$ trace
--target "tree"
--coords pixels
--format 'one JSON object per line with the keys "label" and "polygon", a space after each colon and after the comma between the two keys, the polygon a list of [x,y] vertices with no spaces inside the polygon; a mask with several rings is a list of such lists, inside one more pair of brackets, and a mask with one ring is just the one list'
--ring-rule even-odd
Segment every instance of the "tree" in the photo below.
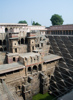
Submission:
{"label": "tree", "polygon": [[52,23],[52,25],[62,25],[64,21],[63,22],[62,16],[58,15],[59,14],[56,14],[52,15],[51,19],[50,19]]}
{"label": "tree", "polygon": [[41,26],[42,25],[37,22],[33,21],[32,24],[33,25],[37,25]]}
{"label": "tree", "polygon": [[37,22],[34,24],[37,25],[41,26],[42,25]]}
{"label": "tree", "polygon": [[36,24],[34,20],[32,23],[32,25],[35,25]]}
{"label": "tree", "polygon": [[19,23],[24,24],[27,24],[27,21],[23,20],[21,21],[17,22]]}

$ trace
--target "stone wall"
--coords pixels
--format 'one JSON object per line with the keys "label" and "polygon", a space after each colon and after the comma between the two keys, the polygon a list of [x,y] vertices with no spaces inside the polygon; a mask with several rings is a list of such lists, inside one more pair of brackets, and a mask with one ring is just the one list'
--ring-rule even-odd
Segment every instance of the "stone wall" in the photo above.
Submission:
{"label": "stone wall", "polygon": [[[23,100],[32,100],[32,96],[33,96],[39,93],[39,92],[44,94],[44,93],[48,92],[49,85],[49,81],[51,77],[51,75],[54,73],[52,73],[55,67],[55,65],[57,62],[56,60],[54,63],[53,61],[50,65],[50,63],[42,65],[42,69],[39,69],[39,65],[38,68],[36,71],[32,69],[32,71],[31,69],[32,73],[28,73],[28,70],[26,70],[30,67],[25,67],[24,69],[20,70],[13,71],[2,75],[0,75],[0,84],[3,84],[3,80],[4,81],[6,85],[5,84],[4,90],[6,86],[7,90],[5,91],[10,91],[11,97],[9,98],[14,98],[14,100],[18,99]],[[5,94],[7,97],[9,96],[5,93]],[[1,95],[4,96],[4,93]],[[3,99],[6,100],[6,99],[7,98]],[[37,66],[36,64],[35,66]]]}
{"label": "stone wall", "polygon": [[49,93],[50,93],[56,96],[61,96],[70,91],[73,89],[73,77],[72,79],[73,73],[73,36],[67,35],[69,36],[65,35],[67,36],[58,35],[60,36],[51,35],[53,36],[48,36],[48,39],[49,37],[51,47],[50,48],[50,53],[56,54],[57,55],[62,56],[62,60],[60,60],[60,61],[56,66],[56,68],[52,77],[51,76],[50,84]]}

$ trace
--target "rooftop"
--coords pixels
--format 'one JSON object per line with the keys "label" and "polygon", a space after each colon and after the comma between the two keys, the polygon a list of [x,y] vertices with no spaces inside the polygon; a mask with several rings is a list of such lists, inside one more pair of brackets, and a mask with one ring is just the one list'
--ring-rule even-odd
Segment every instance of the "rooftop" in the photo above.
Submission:
{"label": "rooftop", "polygon": [[7,73],[8,72],[17,70],[22,69],[25,67],[24,65],[18,62],[15,63],[7,64],[0,65],[0,74]]}
{"label": "rooftop", "polygon": [[40,56],[40,54],[38,53],[28,52],[30,53],[25,53],[19,54],[20,57],[25,58],[26,57],[27,58],[36,56]]}
{"label": "rooftop", "polygon": [[51,54],[46,55],[48,56],[44,56],[43,60],[44,58],[44,63],[45,63],[57,60],[63,57]]}
{"label": "rooftop", "polygon": [[3,26],[7,25],[11,26],[9,25],[15,25],[19,26],[21,26],[19,25],[24,26],[28,24],[24,24],[16,23],[0,23],[0,25],[5,25]]}
{"label": "rooftop", "polygon": [[73,30],[73,24],[69,24],[71,25],[56,25],[48,27],[46,28],[49,30]]}
{"label": "rooftop", "polygon": [[38,51],[42,51],[42,49],[37,49],[32,52]]}
{"label": "rooftop", "polygon": [[7,56],[18,56],[20,54],[18,53],[8,53]]}

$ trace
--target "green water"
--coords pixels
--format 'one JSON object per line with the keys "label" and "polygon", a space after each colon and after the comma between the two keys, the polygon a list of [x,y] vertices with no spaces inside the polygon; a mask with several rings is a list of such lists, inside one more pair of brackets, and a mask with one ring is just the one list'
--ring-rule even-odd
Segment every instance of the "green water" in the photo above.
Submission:
{"label": "green water", "polygon": [[43,94],[39,94],[41,93],[38,94],[32,97],[34,98],[31,100],[51,100],[55,98],[54,96],[47,94],[49,93]]}

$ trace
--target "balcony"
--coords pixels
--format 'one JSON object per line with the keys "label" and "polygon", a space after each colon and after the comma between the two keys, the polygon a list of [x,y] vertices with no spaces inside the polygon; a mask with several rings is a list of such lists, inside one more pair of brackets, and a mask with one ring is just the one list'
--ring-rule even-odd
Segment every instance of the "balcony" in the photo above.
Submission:
{"label": "balcony", "polygon": [[18,33],[9,33],[9,38],[18,38]]}
{"label": "balcony", "polygon": [[32,32],[28,32],[30,33],[27,33],[27,37],[30,38],[35,38],[36,36],[36,34]]}

